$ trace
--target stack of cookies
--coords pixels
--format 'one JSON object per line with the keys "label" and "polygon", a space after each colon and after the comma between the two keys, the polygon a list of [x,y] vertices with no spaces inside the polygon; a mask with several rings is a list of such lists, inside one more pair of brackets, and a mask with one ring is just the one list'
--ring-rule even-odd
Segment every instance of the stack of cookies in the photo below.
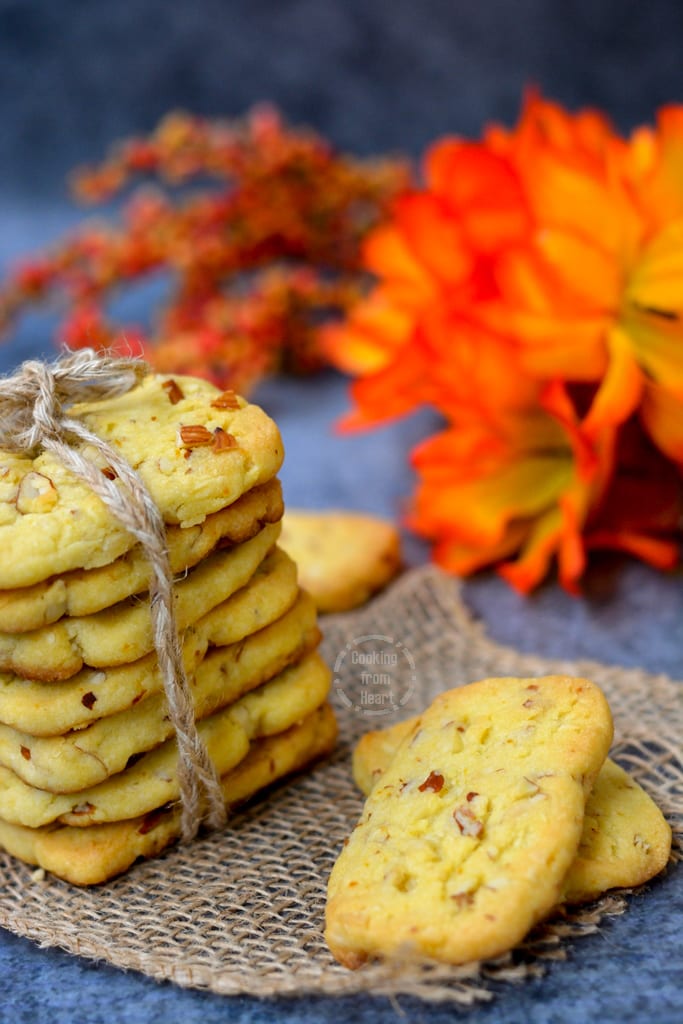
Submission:
{"label": "stack of cookies", "polygon": [[[32,459],[0,451],[0,538],[5,555],[0,566],[0,844],[14,855],[79,885],[101,882],[128,868],[137,857],[154,855],[180,835],[178,753],[154,646],[148,590],[150,567],[142,549],[91,490],[47,451]],[[332,749],[336,725],[327,701],[329,672],[316,650],[320,638],[313,601],[298,587],[295,563],[277,547],[283,503],[277,474],[283,455],[278,429],[262,410],[201,380],[150,375],[125,395],[72,407],[68,413],[121,454],[140,476],[166,523],[178,630],[200,735],[219,774],[226,805],[231,806]],[[81,452],[111,479],[117,476],[97,449],[84,445]]]}

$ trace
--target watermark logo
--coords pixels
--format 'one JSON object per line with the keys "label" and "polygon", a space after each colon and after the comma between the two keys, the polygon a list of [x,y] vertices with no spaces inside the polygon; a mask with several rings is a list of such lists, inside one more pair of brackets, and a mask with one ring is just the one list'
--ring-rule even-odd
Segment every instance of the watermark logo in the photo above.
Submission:
{"label": "watermark logo", "polygon": [[335,662],[333,686],[340,700],[348,708],[367,717],[381,717],[396,713],[408,703],[416,685],[415,663],[411,653],[403,643],[395,638],[380,634],[370,634],[352,638],[340,652]]}

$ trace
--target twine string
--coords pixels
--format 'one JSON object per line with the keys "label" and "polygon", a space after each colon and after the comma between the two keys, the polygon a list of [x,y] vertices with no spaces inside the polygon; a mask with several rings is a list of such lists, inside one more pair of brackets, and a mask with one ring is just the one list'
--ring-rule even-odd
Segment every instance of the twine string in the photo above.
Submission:
{"label": "twine string", "polygon": [[[63,411],[76,402],[116,396],[127,392],[150,371],[146,363],[132,358],[112,358],[88,349],[63,356],[51,365],[36,361],[25,362],[13,376],[0,380],[0,447],[13,453],[31,456],[41,449],[51,452],[67,468],[90,487],[127,531],[141,544],[150,566],[150,609],[154,644],[178,751],[178,778],[182,808],[181,828],[183,841],[191,840],[204,820],[210,827],[221,827],[226,817],[220,781],[197,728],[189,683],[185,671],[175,613],[172,578],[163,519],[141,478],[114,448]],[[104,458],[116,477],[111,480],[84,454],[81,445],[90,445]]]}

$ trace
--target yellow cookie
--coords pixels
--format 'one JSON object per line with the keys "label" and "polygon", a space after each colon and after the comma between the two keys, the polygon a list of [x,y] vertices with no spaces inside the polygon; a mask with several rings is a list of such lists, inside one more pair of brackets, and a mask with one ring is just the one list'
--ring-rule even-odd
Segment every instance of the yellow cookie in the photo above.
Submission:
{"label": "yellow cookie", "polygon": [[[139,544],[108,565],[88,570],[78,569],[23,588],[0,591],[0,623],[4,633],[19,633],[38,629],[65,616],[85,616],[109,607],[130,596],[147,590],[149,582],[149,564]],[[262,526],[280,521],[283,511],[280,480],[275,479],[251,490],[225,509],[207,516],[203,523],[184,529],[178,526],[168,526],[166,533],[171,571],[178,574],[196,565],[216,548],[243,543],[258,533]]]}
{"label": "yellow cookie", "polygon": [[[0,818],[8,822],[33,827],[43,826],[58,819],[66,824],[82,827],[139,816],[180,797],[177,776],[177,747],[175,739],[169,739],[122,771],[97,785],[69,794],[55,794],[28,786],[6,769],[0,768]],[[253,740],[284,731],[310,713],[325,700],[329,689],[329,671],[318,654],[312,653],[264,684],[199,722],[199,733],[219,774],[227,772],[244,758]]]}
{"label": "yellow cookie", "polygon": [[388,583],[397,573],[401,564],[400,541],[397,530],[391,523],[371,516],[344,511],[310,512],[288,508],[283,518],[281,545],[298,565],[300,583],[313,597],[320,612],[339,612],[349,610],[367,601],[369,597]]}
{"label": "yellow cookie", "polygon": [[[0,633],[0,670],[33,679],[52,681],[68,679],[86,666],[106,668],[133,662],[150,652],[154,646],[152,622],[147,594],[144,599],[135,596],[89,616],[64,618],[53,624],[31,632],[19,634]],[[247,583],[259,564],[276,543],[280,528],[279,524],[267,525],[252,539],[230,550],[211,554],[175,585],[174,592],[177,625],[179,630],[187,628]]]}
{"label": "yellow cookie", "polygon": [[[85,669],[61,683],[35,681],[0,673],[0,723],[33,736],[59,736],[126,709],[162,690],[163,685],[156,654],[152,653],[134,662],[109,669]],[[246,585],[185,630],[182,637],[184,666],[189,677],[194,675],[209,646],[222,647],[235,644],[280,618],[292,607],[298,596],[296,566],[283,552],[277,548],[264,559]]]}
{"label": "yellow cookie", "polygon": [[[225,404],[217,387],[197,378],[179,377],[169,387],[170,378],[152,373],[130,392],[118,397],[72,406],[68,413],[113,447],[136,469],[166,523],[189,528],[236,501],[241,495],[275,477],[283,460],[282,442],[276,425],[261,409],[240,399]],[[0,547],[14,556],[0,561],[0,590],[29,586],[60,573],[110,564],[137,543],[86,484],[82,483],[48,451],[32,459],[0,451]],[[91,445],[81,449],[107,476],[111,471]]]}
{"label": "yellow cookie", "polygon": [[[37,865],[76,885],[94,885],[105,881],[128,869],[136,859],[153,857],[179,838],[180,832],[180,810],[177,805],[169,809],[158,809],[143,817],[85,828],[54,826],[32,829],[0,821],[0,844],[12,855],[32,865]],[[226,806],[230,808],[240,804],[279,779],[301,769],[332,750],[336,739],[336,723],[329,705],[324,705],[287,731],[255,742],[243,761],[221,779]]]}
{"label": "yellow cookie", "polygon": [[576,856],[566,880],[563,899],[569,903],[579,903],[595,898],[607,889],[618,887],[630,888],[644,883],[656,875],[666,866],[671,851],[672,831],[658,807],[639,785],[619,766],[608,759],[599,774],[586,807],[582,836]]}
{"label": "yellow cookie", "polygon": [[441,694],[402,741],[393,760],[367,800],[362,817],[339,857],[329,879],[325,937],[332,952],[345,966],[356,967],[369,957],[432,959],[456,964],[496,956],[514,947],[560,900],[566,875],[579,847],[586,799],[608,751],[612,736],[611,714],[602,692],[588,680],[554,676],[535,679],[489,679]]}
{"label": "yellow cookie", "polygon": [[[606,758],[586,804],[582,834],[577,853],[565,879],[561,901],[569,903],[586,902],[615,887],[633,887],[644,883],[663,869],[667,862],[671,847],[671,829],[656,805],[640,786],[622,768]],[[414,729],[417,719],[410,719],[383,730],[373,731],[364,735],[355,748],[353,758],[353,772],[356,783],[366,796],[379,781],[402,741]]]}
{"label": "yellow cookie", "polygon": [[[115,715],[99,719],[87,727],[60,736],[34,737],[5,726],[0,726],[0,762],[31,786],[57,793],[75,792],[96,784],[125,768],[130,758],[163,742],[172,732],[165,695],[160,692]],[[320,635],[316,623],[315,609],[310,598],[303,593],[298,601],[283,617],[264,629],[233,645],[215,648],[200,664],[191,683],[192,695],[197,718],[202,718],[235,699],[236,695],[254,687],[316,645]]]}

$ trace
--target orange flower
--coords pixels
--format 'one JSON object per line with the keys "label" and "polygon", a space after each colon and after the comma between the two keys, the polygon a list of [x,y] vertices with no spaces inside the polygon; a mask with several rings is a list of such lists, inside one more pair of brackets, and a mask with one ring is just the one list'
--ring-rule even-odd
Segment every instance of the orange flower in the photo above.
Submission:
{"label": "orange flower", "polygon": [[637,132],[628,143],[618,138],[603,121],[594,120],[592,133],[585,130],[587,114],[572,117],[533,96],[527,104],[516,133],[499,141],[517,171],[534,222],[526,244],[509,250],[500,261],[498,275],[502,298],[490,320],[505,323],[518,344],[524,369],[535,377],[591,382],[597,385],[583,425],[590,436],[606,424],[621,424],[641,406],[645,390],[650,390],[643,421],[661,447],[680,461],[683,451],[683,433],[672,424],[662,432],[659,404],[683,400],[683,188],[678,170],[683,152],[683,108],[671,108],[660,120],[660,131]]}
{"label": "orange flower", "polygon": [[[435,558],[450,570],[464,574],[493,563],[518,590],[527,591],[542,579],[556,557],[562,584],[575,591],[589,550],[599,547],[621,548],[664,568],[675,563],[680,532],[681,474],[671,463],[683,463],[683,108],[663,110],[655,128],[638,130],[628,141],[619,137],[605,118],[592,110],[573,114],[530,94],[516,129],[489,128],[480,144],[448,139],[431,148],[424,162],[424,187],[395,203],[392,218],[366,239],[365,263],[378,280],[368,299],[355,306],[345,324],[329,329],[324,340],[331,360],[356,377],[351,390],[354,408],[342,425],[364,427],[428,402],[446,417],[448,429],[420,445],[413,458],[419,481],[410,522],[417,531],[435,541]],[[640,436],[638,469],[635,473],[625,436]],[[642,489],[637,516],[628,505]]]}
{"label": "orange flower", "polygon": [[[539,389],[522,374],[507,331],[489,327],[482,312],[499,293],[494,270],[500,249],[521,241],[530,224],[519,186],[506,159],[473,144],[447,139],[428,152],[424,169],[427,188],[401,196],[394,204],[392,220],[371,232],[364,246],[365,265],[380,281],[367,300],[354,307],[346,323],[329,327],[322,333],[325,352],[337,367],[360,378],[351,386],[355,409],[342,423],[347,428],[365,426],[405,413],[428,401],[448,415],[468,416],[464,404],[485,405],[492,416],[502,407],[518,406],[529,390]],[[505,373],[489,373],[504,366]]]}
{"label": "orange flower", "polygon": [[597,445],[588,445],[563,390],[551,386],[536,407],[499,417],[495,427],[486,422],[461,424],[423,442],[412,455],[419,482],[409,523],[419,534],[436,540],[435,560],[452,572],[465,574],[508,558],[497,570],[520,592],[527,593],[546,576],[553,558],[557,557],[560,581],[571,592],[577,592],[579,580],[585,568],[585,548],[582,532],[592,508],[601,500],[610,479],[615,435],[613,430],[604,431]]}

